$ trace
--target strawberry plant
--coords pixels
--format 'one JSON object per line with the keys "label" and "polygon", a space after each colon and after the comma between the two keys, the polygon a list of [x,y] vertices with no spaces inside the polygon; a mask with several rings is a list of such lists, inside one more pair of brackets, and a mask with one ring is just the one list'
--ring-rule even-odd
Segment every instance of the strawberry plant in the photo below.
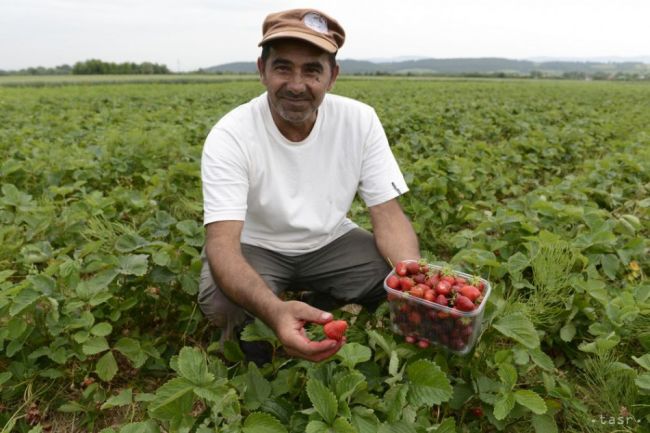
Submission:
{"label": "strawberry plant", "polygon": [[[257,81],[171,84],[154,83],[0,87],[0,294],[0,432],[92,431],[105,433],[218,432],[573,432],[649,431],[650,419],[650,260],[650,88],[643,83],[526,81],[350,79],[341,77],[334,91],[374,106],[411,190],[399,200],[418,234],[425,262],[399,264],[385,284],[396,293],[373,314],[348,307],[333,313],[348,324],[342,349],[329,360],[316,364],[286,357],[274,334],[258,321],[245,328],[242,339],[269,341],[275,350],[272,362],[261,367],[247,362],[236,343],[219,348],[220,333],[201,316],[196,304],[203,240],[199,167],[202,144],[211,126],[225,113],[263,91]],[[362,226],[371,229],[368,211],[356,200],[349,215]],[[471,343],[473,348],[462,356],[443,348]],[[480,280],[458,274],[479,275],[491,283],[489,298]],[[427,264],[448,263],[450,272],[434,272]],[[322,326],[307,329],[312,338],[324,338]]]}

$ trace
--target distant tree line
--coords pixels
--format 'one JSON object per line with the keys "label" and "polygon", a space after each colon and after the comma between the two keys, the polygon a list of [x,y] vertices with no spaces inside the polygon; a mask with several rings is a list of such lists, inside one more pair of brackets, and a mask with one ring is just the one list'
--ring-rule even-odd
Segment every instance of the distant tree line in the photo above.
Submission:
{"label": "distant tree line", "polygon": [[[394,76],[407,77],[455,77],[478,78],[497,78],[502,79],[506,78],[525,79],[551,79],[556,80],[560,79],[577,80],[596,80],[619,81],[650,81],[650,73],[607,72],[601,71],[593,73],[588,73],[576,71],[560,73],[562,74],[542,71],[534,70],[529,73],[509,72],[469,72],[447,73],[441,73],[421,71],[415,72],[397,73],[385,71],[378,71],[354,73],[349,75],[360,76],[367,76],[390,77]],[[222,70],[216,74],[224,74]],[[201,72],[206,73],[203,69]]]}
{"label": "distant tree line", "polygon": [[167,74],[171,73],[167,66],[149,62],[145,62],[138,64],[130,62],[118,63],[106,62],[96,59],[92,59],[82,62],[76,62],[72,68],[72,74],[82,75],[123,74]]}
{"label": "distant tree line", "polygon": [[10,71],[0,70],[0,75],[67,75],[72,73],[72,67],[66,64],[54,67],[44,67],[40,66],[36,67],[31,67],[15,71]]}
{"label": "distant tree line", "polygon": [[149,62],[144,62],[139,64],[131,62],[118,63],[110,62],[106,62],[96,59],[91,59],[82,62],[78,62],[71,66],[66,64],[54,67],[44,67],[40,66],[27,68],[15,71],[8,71],[0,70],[0,75],[67,75],[71,74],[80,75],[114,74],[118,75],[127,74],[167,74],[171,73],[167,66]]}

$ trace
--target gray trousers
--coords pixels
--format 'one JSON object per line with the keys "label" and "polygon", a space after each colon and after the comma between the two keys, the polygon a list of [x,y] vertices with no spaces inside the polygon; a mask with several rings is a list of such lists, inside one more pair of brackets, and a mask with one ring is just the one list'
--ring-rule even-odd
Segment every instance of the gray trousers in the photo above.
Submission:
{"label": "gray trousers", "polygon": [[[348,303],[356,303],[369,308],[376,307],[386,296],[383,286],[383,280],[390,271],[390,266],[377,250],[373,235],[360,228],[356,228],[318,250],[298,256],[288,256],[262,248],[245,244],[241,245],[243,255],[275,294],[279,295],[285,291],[308,291],[314,295],[305,300],[318,308],[326,310]],[[222,330],[222,340],[231,339],[237,326],[241,325],[247,318],[247,313],[240,307],[229,300],[216,284],[212,276],[204,250],[202,255],[203,263],[200,282],[198,300],[200,308],[207,319]]]}

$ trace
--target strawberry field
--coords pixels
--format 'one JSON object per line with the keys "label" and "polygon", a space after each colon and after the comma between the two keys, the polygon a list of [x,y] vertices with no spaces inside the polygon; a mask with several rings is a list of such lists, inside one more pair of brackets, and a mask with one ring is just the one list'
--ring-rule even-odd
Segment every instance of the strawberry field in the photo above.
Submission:
{"label": "strawberry field", "polygon": [[[314,363],[287,358],[268,329],[258,321],[246,328],[243,339],[271,341],[277,349],[272,363],[261,367],[246,363],[236,344],[219,351],[219,333],[204,320],[196,304],[203,232],[199,162],[203,142],[211,126],[229,110],[262,92],[259,82],[99,84],[0,88],[0,432],[204,433],[213,432],[277,433],[572,432],[650,432],[650,92],[648,84],[538,81],[342,80],[333,91],[374,105],[411,189],[400,201],[413,222],[427,262],[485,278],[491,285],[475,347],[463,357],[434,344],[422,349],[392,332],[388,302],[372,315],[351,306],[332,312],[349,323],[346,345],[329,361]],[[360,225],[370,228],[368,212],[357,200],[350,214]],[[309,328],[313,338],[323,338],[322,327]]]}

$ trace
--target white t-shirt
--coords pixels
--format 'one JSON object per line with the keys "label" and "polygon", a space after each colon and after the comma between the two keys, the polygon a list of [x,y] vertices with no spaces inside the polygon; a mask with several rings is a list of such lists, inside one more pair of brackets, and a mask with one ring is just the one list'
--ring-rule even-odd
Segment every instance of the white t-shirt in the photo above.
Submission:
{"label": "white t-shirt", "polygon": [[225,220],[244,220],[241,242],[290,255],[302,254],[318,249],[358,226],[346,217],[357,191],[368,207],[388,201],[407,191],[407,186],[390,148],[382,126],[373,108],[353,99],[327,94],[318,110],[316,122],[309,136],[301,142],[292,142],[283,136],[273,121],[266,92],[226,114],[213,128],[205,141],[202,158],[202,173],[204,208],[204,224]]}

